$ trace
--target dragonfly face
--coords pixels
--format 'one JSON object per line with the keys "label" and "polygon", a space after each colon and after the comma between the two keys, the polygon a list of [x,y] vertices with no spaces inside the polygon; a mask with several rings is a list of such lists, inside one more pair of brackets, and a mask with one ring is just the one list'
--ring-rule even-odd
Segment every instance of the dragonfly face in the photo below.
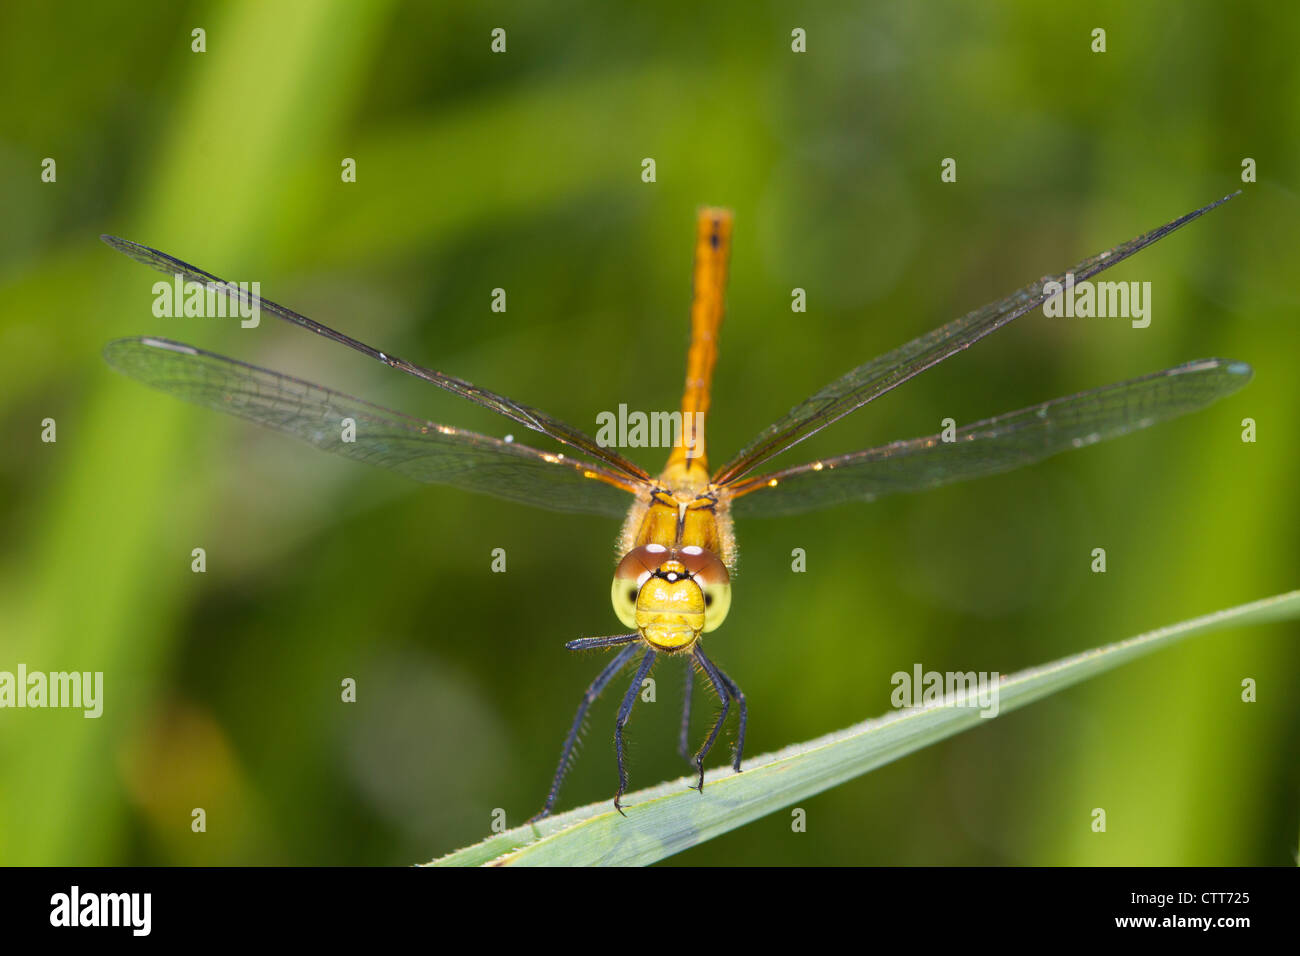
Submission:
{"label": "dragonfly face", "polygon": [[659,544],[648,544],[632,549],[616,567],[611,593],[615,612],[624,625],[635,629],[653,649],[669,653],[689,651],[702,634],[716,630],[726,618],[731,602],[730,575],[722,560],[715,554],[696,545],[672,548]]}
{"label": "dragonfly face", "polygon": [[[1253,374],[1246,363],[1222,359],[1200,360],[965,425],[950,438],[932,434],[761,474],[751,474],[758,466],[1061,293],[1064,275],[1048,276],[843,374],[769,426],[729,461],[711,473],[705,459],[704,425],[722,315],[732,221],[728,211],[705,208],[697,216],[692,331],[682,409],[684,434],[658,478],[571,425],[512,399],[371,347],[267,299],[249,301],[246,289],[144,245],[105,236],[108,245],[164,273],[217,291],[467,399],[566,446],[566,453],[549,452],[394,412],[329,389],[166,339],[142,338],[113,341],[103,351],[111,366],[160,390],[282,431],[324,449],[387,467],[415,478],[558,510],[625,518],[611,594],[615,612],[629,633],[569,641],[569,650],[619,649],[586,691],[568,735],[541,817],[551,812],[588,708],[613,678],[639,657],[634,679],[623,696],[614,730],[619,779],[615,808],[627,787],[622,734],[642,685],[660,654],[687,658],[687,693],[679,749],[704,783],[704,762],[734,704],[739,716],[733,768],[740,771],[748,709],[741,688],[702,651],[703,636],[718,628],[729,612],[735,556],[732,517],[781,515],[923,489],[1015,468],[1197,410],[1245,386]],[[1117,264],[1231,198],[1224,198],[1067,269],[1079,283]],[[688,741],[692,680],[697,669],[722,704],[704,744],[691,756]],[[343,422],[351,423],[351,439],[340,436]]]}

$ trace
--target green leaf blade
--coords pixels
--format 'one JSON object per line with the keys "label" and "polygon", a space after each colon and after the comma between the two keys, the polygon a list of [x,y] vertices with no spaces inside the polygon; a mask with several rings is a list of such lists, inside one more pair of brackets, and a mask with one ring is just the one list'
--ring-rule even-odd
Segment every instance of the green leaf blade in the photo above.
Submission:
{"label": "green leaf blade", "polygon": [[[976,702],[958,695],[937,703],[895,712],[783,750],[751,759],[741,775],[722,767],[707,774],[703,794],[687,788],[692,779],[685,777],[630,794],[623,800],[628,816],[621,817],[607,800],[501,833],[432,862],[436,866],[493,865],[571,866],[576,865],[647,865],[696,845],[987,721]],[[1194,635],[1230,627],[1294,620],[1300,616],[1299,589],[1184,621],[1003,677],[998,688],[998,716]]]}

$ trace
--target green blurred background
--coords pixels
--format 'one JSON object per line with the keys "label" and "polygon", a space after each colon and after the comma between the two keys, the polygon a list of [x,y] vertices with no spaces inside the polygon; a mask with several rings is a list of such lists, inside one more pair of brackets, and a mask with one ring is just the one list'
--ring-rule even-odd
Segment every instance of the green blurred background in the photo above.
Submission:
{"label": "green blurred background", "polygon": [[[601,658],[566,654],[563,641],[618,628],[607,599],[616,525],[413,484],[152,392],[109,371],[98,352],[109,338],[163,333],[442,421],[501,435],[518,427],[267,317],[258,330],[150,315],[152,274],[99,243],[101,231],[132,237],[235,279],[261,279],[264,294],[383,348],[470,379],[593,430],[598,410],[673,408],[681,388],[695,206],[724,203],[737,212],[732,278],[709,440],[717,462],[827,379],[931,327],[1240,187],[1245,195],[1118,268],[1112,278],[1153,282],[1155,319],[1144,331],[1119,321],[1025,319],[811,440],[785,463],[921,433],[1209,355],[1251,361],[1255,383],[1204,413],[1006,476],[804,517],[742,524],[734,610],[708,647],[751,700],[749,753],[758,754],[886,711],[894,670],[1015,670],[1157,626],[1297,586],[1297,398],[1297,9],[1269,3],[915,3],[411,4],[280,1],[137,5],[7,3],[0,15],[2,229],[0,233],[0,668],[103,670],[105,716],[53,710],[0,712],[0,863],[385,863],[419,862],[485,836],[495,807],[517,823],[540,805],[570,716]],[[1293,625],[1199,638],[806,801],[806,834],[779,813],[674,859],[680,864],[1292,864],[1300,809],[1300,654]],[[630,730],[633,787],[675,776],[680,664],[660,665],[658,703],[638,706]],[[614,692],[598,704],[563,807],[612,796]],[[1091,548],[1107,548],[1109,573],[1089,573]],[[339,681],[358,680],[359,702],[340,704]],[[808,289],[808,313],[791,315],[793,287]],[[191,548],[207,548],[207,574],[190,572]],[[38,440],[44,417],[58,420],[58,444]],[[942,158],[958,159],[958,182],[940,183]],[[39,182],[42,158],[57,159],[57,184]],[[492,288],[508,290],[508,313],[489,311]],[[506,28],[508,53],[489,52],[492,28]],[[342,158],[357,159],[358,183],[340,182]],[[1258,183],[1240,183],[1242,158],[1257,160]],[[191,808],[207,809],[207,833],[190,832]],[[1239,441],[1245,416],[1258,420],[1258,443]],[[808,53],[791,53],[791,28],[806,29]],[[508,573],[489,573],[495,547],[507,549]],[[1092,808],[1107,809],[1108,833],[1090,831]],[[1092,28],[1107,29],[1107,53],[1090,52]],[[1245,677],[1258,681],[1258,703],[1239,701]],[[190,52],[192,28],[206,29],[207,53]],[[657,183],[640,181],[642,158],[656,158]],[[807,551],[807,573],[790,572],[794,547]]]}

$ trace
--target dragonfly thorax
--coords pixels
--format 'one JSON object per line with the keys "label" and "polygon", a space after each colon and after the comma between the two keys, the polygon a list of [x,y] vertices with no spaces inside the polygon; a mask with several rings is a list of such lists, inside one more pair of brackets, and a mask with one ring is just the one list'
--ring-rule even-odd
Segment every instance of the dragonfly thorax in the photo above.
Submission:
{"label": "dragonfly thorax", "polygon": [[633,548],[620,562],[615,573],[611,594],[615,612],[626,626],[635,628],[654,649],[669,653],[689,650],[704,632],[712,631],[723,623],[730,606],[730,579],[726,567],[716,554],[697,546],[670,548],[655,543]]}

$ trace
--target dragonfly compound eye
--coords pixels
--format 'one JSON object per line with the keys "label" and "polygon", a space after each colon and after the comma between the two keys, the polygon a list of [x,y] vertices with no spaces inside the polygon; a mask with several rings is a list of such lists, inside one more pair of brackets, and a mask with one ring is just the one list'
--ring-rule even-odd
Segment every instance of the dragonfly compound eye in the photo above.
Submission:
{"label": "dragonfly compound eye", "polygon": [[611,590],[611,599],[615,612],[621,623],[632,629],[637,628],[636,619],[636,607],[638,595],[642,586],[650,578],[667,551],[650,552],[646,547],[638,547],[629,552],[620,562],[615,572]]}

